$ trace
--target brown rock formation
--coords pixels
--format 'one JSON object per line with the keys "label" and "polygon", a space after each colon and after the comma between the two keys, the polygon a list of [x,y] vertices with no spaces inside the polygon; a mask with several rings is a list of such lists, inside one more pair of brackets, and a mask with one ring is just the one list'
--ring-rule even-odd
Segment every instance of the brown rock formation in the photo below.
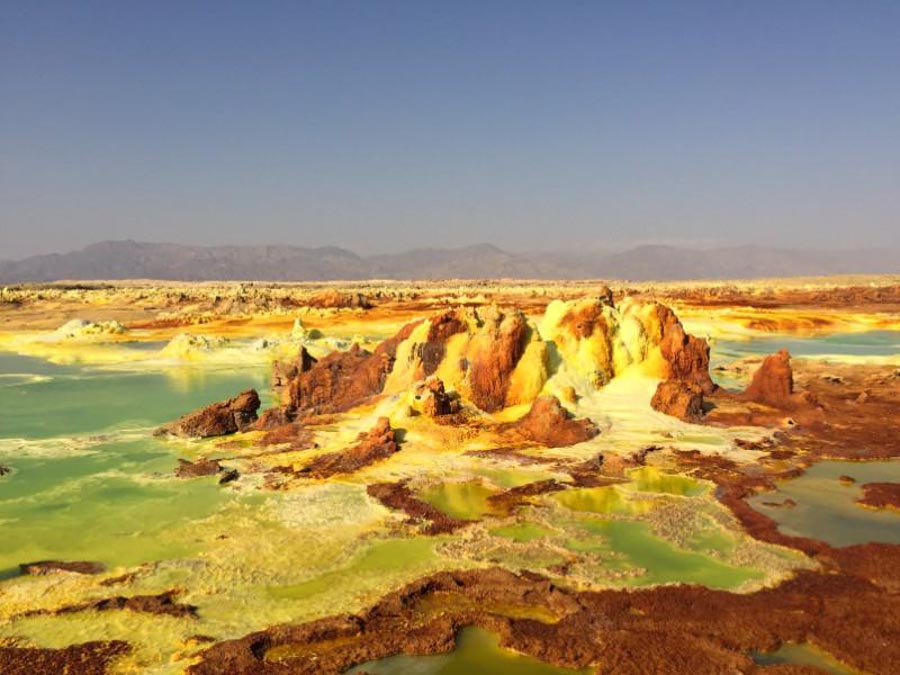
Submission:
{"label": "brown rock formation", "polygon": [[[312,433],[302,422],[288,422],[276,424],[280,419],[285,419],[281,415],[271,417],[272,426],[263,427],[268,431],[259,441],[260,446],[286,445],[288,447],[272,451],[279,452],[286,450],[296,451],[316,447]],[[270,409],[264,413],[261,419],[274,411],[284,411],[284,409]]]}
{"label": "brown rock formation", "polygon": [[5,675],[105,675],[110,665],[119,657],[129,652],[131,648],[127,642],[117,640],[105,642],[96,641],[73,645],[60,649],[16,647],[0,647],[0,671]]}
{"label": "brown rock formation", "polygon": [[516,365],[524,352],[528,333],[528,326],[524,315],[519,311],[504,314],[495,308],[491,308],[483,313],[484,322],[472,339],[469,352],[468,379],[471,400],[479,408],[487,412],[494,412],[504,407],[511,376]]}
{"label": "brown rock formation", "polygon": [[273,390],[280,400],[284,397],[283,393],[292,380],[296,378],[298,374],[310,370],[318,360],[311,356],[305,346],[301,346],[298,356],[294,361],[287,362],[277,361],[273,362],[273,368],[271,378],[271,385]]}
{"label": "brown rock formation", "polygon": [[624,478],[626,475],[626,470],[634,466],[628,457],[609,452],[599,456],[599,471],[605,476],[615,478]]}
{"label": "brown rock formation", "polygon": [[599,431],[594,423],[588,419],[576,419],[563,407],[555,396],[541,396],[534,401],[528,413],[520,419],[504,427],[532,442],[548,447],[560,447],[572,445],[588,440],[598,435]]}
{"label": "brown rock formation", "polygon": [[57,609],[43,609],[26,612],[16,616],[20,618],[43,615],[58,615],[89,611],[103,611],[126,610],[134,612],[168,616],[197,618],[197,606],[176,602],[180,591],[172,590],[155,595],[117,596],[93,600],[86,602],[64,606]]}
{"label": "brown rock formation", "polygon": [[294,417],[294,413],[289,406],[281,406],[267,409],[260,414],[254,428],[257,430],[274,430],[291,424]]}
{"label": "brown rock formation", "polygon": [[856,501],[862,506],[874,509],[887,509],[900,510],[900,483],[882,482],[868,483],[862,486],[863,492],[863,496]]}
{"label": "brown rock formation", "polygon": [[351,473],[373,463],[387,458],[399,450],[394,431],[391,427],[389,418],[381,417],[370,431],[359,435],[359,441],[355,446],[340,452],[325,454],[315,458],[302,471],[316,478],[323,478],[342,473]]}
{"label": "brown rock formation", "polygon": [[172,422],[162,426],[157,430],[156,435],[171,435],[185,437],[201,438],[226,435],[249,429],[257,418],[257,411],[260,405],[260,400],[256,390],[250,389],[231,399],[211,404],[199,410],[185,415]]}
{"label": "brown rock formation", "polygon": [[432,535],[451,532],[470,523],[469,521],[459,520],[446,515],[430,504],[418,498],[412,490],[408,488],[405,482],[379,483],[367,486],[367,493],[388,508],[406,513],[409,517],[407,522],[414,523],[421,521],[429,522],[424,532]]}
{"label": "brown rock formation", "polygon": [[657,303],[656,308],[661,331],[659,343],[663,357],[671,365],[669,378],[698,385],[703,394],[711,394],[717,389],[709,374],[709,346],[705,340],[687,334],[678,318],[670,308]]}
{"label": "brown rock formation", "polygon": [[409,336],[416,324],[406,326],[394,336],[384,341],[371,353],[354,344],[347,352],[334,352],[316,362],[307,370],[299,373],[288,385],[283,400],[292,415],[316,414],[342,412],[349,410],[382,391],[387,377],[393,367],[398,344]]}
{"label": "brown rock formation", "polygon": [[670,379],[659,383],[658,387],[651,400],[651,406],[656,410],[689,422],[697,422],[703,417],[703,390],[699,384],[675,379]]}
{"label": "brown rock formation", "polygon": [[63,611],[73,612],[89,610],[99,611],[120,610],[127,610],[135,612],[182,617],[197,617],[197,607],[187,604],[177,602],[178,591],[168,591],[155,595],[117,596],[93,601],[82,606],[74,606]]}
{"label": "brown rock formation", "polygon": [[287,388],[285,401],[292,410],[320,413],[343,411],[353,407],[371,396],[380,392],[392,362],[389,358],[377,358],[355,344],[346,352],[334,352],[322,359],[311,369],[292,380]]}
{"label": "brown rock formation", "polygon": [[444,358],[448,339],[454,335],[467,331],[468,327],[461,310],[449,310],[431,318],[427,339],[423,345],[419,345],[417,354],[421,359],[423,367],[423,375],[428,376],[434,373]]}
{"label": "brown rock formation", "polygon": [[754,374],[751,382],[743,394],[744,398],[753,402],[764,404],[776,408],[788,410],[803,406],[813,405],[815,401],[810,397],[794,392],[794,382],[789,353],[786,349],[781,349],[777,353],[767,356]]}
{"label": "brown rock formation", "polygon": [[58,572],[72,572],[80,574],[99,574],[105,571],[105,567],[102,563],[91,561],[69,561],[45,560],[35,562],[20,564],[20,570],[22,574],[36,576],[41,576]]}
{"label": "brown rock formation", "polygon": [[444,382],[435,376],[431,376],[413,386],[413,395],[418,409],[426,416],[433,417],[448,415],[459,411],[458,402],[454,401],[445,391]]}
{"label": "brown rock formation", "polygon": [[175,470],[175,475],[180,478],[191,478],[215,475],[224,469],[217,460],[206,458],[201,458],[194,462],[187,460],[179,459],[179,465]]}

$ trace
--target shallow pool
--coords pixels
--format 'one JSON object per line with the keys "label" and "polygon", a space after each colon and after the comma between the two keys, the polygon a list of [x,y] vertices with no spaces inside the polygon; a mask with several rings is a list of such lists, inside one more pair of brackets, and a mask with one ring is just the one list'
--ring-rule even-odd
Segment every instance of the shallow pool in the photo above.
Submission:
{"label": "shallow pool", "polygon": [[[877,511],[862,507],[855,502],[862,494],[861,484],[872,482],[900,482],[900,460],[863,462],[831,461],[815,464],[800,477],[778,483],[778,490],[754,495],[749,501],[754,508],[778,521],[780,530],[787,534],[819,539],[835,546],[845,546],[870,542],[883,542],[900,544],[900,514],[890,511]],[[838,479],[844,475],[852,477],[856,483],[846,484]],[[794,500],[795,506],[784,505],[787,499]]]}
{"label": "shallow pool", "polygon": [[480,673],[495,675],[571,675],[587,671],[579,671],[551,666],[531,657],[501,648],[497,636],[479,627],[467,627],[460,631],[456,640],[456,648],[448,654],[424,656],[399,655],[380,660],[368,662],[351,669],[348,673],[378,675],[474,675]]}

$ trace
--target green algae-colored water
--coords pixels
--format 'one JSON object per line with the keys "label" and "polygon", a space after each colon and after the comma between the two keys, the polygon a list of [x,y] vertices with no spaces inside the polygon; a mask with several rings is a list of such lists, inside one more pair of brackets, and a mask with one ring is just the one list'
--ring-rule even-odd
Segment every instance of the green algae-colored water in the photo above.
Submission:
{"label": "green algae-colored water", "polygon": [[659,493],[682,496],[697,496],[703,494],[708,489],[704,484],[697,480],[686,476],[667,474],[652,466],[646,466],[628,471],[627,475],[631,482],[626,485],[626,489],[631,489],[641,492]]}
{"label": "green algae-colored water", "polygon": [[[890,510],[878,511],[862,507],[855,502],[862,494],[861,484],[872,482],[900,482],[900,460],[863,462],[833,461],[817,463],[799,477],[779,483],[777,490],[756,495],[749,500],[753,507],[778,521],[780,530],[788,534],[816,538],[838,547],[871,542],[882,542],[900,544],[900,514]],[[855,484],[845,485],[838,478],[845,474],[855,479]],[[788,498],[796,502],[795,506],[771,506],[766,504],[783,504]]]}
{"label": "green algae-colored water", "polygon": [[223,399],[251,386],[265,390],[265,374],[258,369],[229,371],[192,369],[176,373],[135,373],[51,364],[36,358],[1,354],[0,367],[16,378],[0,378],[0,463],[12,468],[12,474],[0,480],[0,516],[5,544],[0,551],[0,575],[9,576],[19,563],[42,559],[93,559],[113,567],[184,556],[196,550],[188,541],[167,535],[172,529],[211,515],[232,497],[211,479],[181,480],[172,476],[177,460],[172,446],[150,436],[151,427],[212,401]]}
{"label": "green algae-colored water", "polygon": [[605,486],[603,487],[570,489],[555,494],[555,498],[560,504],[574,511],[584,511],[603,514],[627,514],[634,515],[648,512],[653,506],[652,501],[626,496],[617,486]]}
{"label": "green algae-colored water", "polygon": [[543,539],[553,534],[553,531],[536,523],[525,522],[498,527],[489,531],[494,536],[508,538],[521,543],[525,543]]}
{"label": "green algae-colored water", "polygon": [[448,516],[463,520],[476,520],[487,514],[495,511],[489,500],[492,495],[496,494],[497,490],[478,480],[468,481],[449,481],[426,487],[418,494],[422,500],[430,504]]}
{"label": "green algae-colored water", "polygon": [[638,586],[669,583],[696,583],[715,588],[734,588],[747,581],[763,578],[763,573],[758,570],[723,563],[707,555],[679,548],[652,532],[649,523],[638,521],[608,520],[585,520],[580,523],[579,529],[583,536],[569,541],[566,546],[574,551],[617,554],[619,558],[618,566],[621,571],[642,569],[645,573],[634,577],[632,584]]}
{"label": "green algae-colored water", "polygon": [[196,548],[184,541],[176,542],[167,534],[174,528],[211,514],[223,503],[225,496],[213,477],[183,482],[172,477],[172,456],[151,439],[98,444],[91,454],[66,457],[0,457],[14,468],[15,474],[0,485],[0,515],[4,544],[0,551],[0,575],[9,574],[20,563],[42,559],[97,560],[110,567],[132,565],[191,554]]}
{"label": "green algae-colored water", "polygon": [[339,588],[368,583],[365,581],[379,582],[398,573],[419,568],[424,576],[439,558],[434,548],[443,540],[439,538],[415,538],[387,540],[374,543],[347,565],[336,570],[319,575],[305,582],[288,586],[270,588],[268,593],[277,598],[304,599],[332,592]]}
{"label": "green algae-colored water", "polygon": [[527,470],[523,469],[507,468],[484,467],[477,470],[478,475],[485,478],[493,484],[504,489],[508,489],[522,486],[536,481],[548,479],[554,477],[553,473],[533,468]]}
{"label": "green algae-colored water", "polygon": [[535,659],[500,647],[498,636],[478,627],[468,627],[461,630],[457,636],[455,649],[448,654],[424,656],[400,655],[364,663],[347,672],[358,675],[365,673],[372,675],[572,675],[585,672],[551,666]]}

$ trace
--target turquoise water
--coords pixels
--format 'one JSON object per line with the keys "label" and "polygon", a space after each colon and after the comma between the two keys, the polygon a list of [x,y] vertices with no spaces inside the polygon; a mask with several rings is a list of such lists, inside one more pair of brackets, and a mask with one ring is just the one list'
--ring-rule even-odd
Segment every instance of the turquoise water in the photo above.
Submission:
{"label": "turquoise water", "polygon": [[[862,494],[861,484],[872,482],[900,482],[900,460],[888,461],[858,462],[831,461],[818,463],[797,478],[779,483],[777,490],[753,496],[748,500],[754,508],[778,521],[780,530],[787,534],[816,538],[838,547],[871,542],[882,542],[900,544],[900,514],[893,511],[877,511],[861,507],[855,502]],[[789,498],[797,504],[793,507],[767,506],[766,503],[782,503]],[[841,475],[848,475],[857,480],[855,484],[845,485],[838,480]]]}
{"label": "turquoise water", "polygon": [[723,361],[729,362],[750,354],[769,354],[786,347],[794,357],[811,357],[828,355],[875,356],[887,356],[900,355],[900,330],[881,330],[858,333],[838,333],[824,336],[806,337],[779,335],[756,337],[750,340],[714,340],[711,346],[711,355],[715,366]]}
{"label": "turquoise water", "polygon": [[230,397],[245,389],[256,388],[265,401],[268,391],[268,377],[264,368],[224,369],[196,366],[184,366],[156,372],[139,372],[56,365],[34,358],[0,353],[0,438],[49,438],[99,432],[117,429],[154,426],[212,402]]}

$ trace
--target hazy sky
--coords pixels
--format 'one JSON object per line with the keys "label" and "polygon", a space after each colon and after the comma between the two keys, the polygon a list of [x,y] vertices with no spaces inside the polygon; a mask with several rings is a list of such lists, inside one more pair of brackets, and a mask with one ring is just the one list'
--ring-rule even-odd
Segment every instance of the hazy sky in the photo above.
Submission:
{"label": "hazy sky", "polygon": [[736,2],[411,1],[245,2],[4,2],[0,3],[0,258],[63,250],[110,238],[197,243],[335,244],[364,252],[489,241],[514,250],[604,247],[638,242],[807,244],[823,247],[900,244],[900,1]]}

